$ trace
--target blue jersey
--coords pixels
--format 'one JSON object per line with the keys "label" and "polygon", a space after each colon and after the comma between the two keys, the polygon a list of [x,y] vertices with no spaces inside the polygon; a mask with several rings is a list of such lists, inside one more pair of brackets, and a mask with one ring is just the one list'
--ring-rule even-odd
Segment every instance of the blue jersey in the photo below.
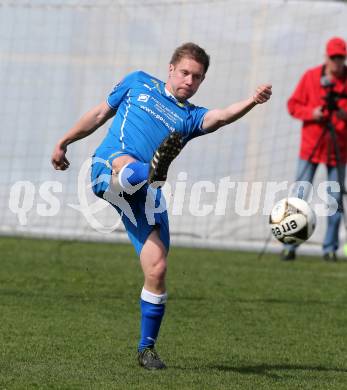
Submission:
{"label": "blue jersey", "polygon": [[178,132],[182,137],[184,144],[191,139],[204,134],[201,128],[204,116],[208,110],[206,108],[194,106],[188,102],[181,103],[165,89],[165,83],[141,71],[137,71],[128,75],[119,83],[115,87],[107,99],[108,105],[117,112],[106,137],[96,151],[95,155],[109,155],[109,161],[121,154],[128,154],[143,162],[149,162],[157,148],[170,132]]}

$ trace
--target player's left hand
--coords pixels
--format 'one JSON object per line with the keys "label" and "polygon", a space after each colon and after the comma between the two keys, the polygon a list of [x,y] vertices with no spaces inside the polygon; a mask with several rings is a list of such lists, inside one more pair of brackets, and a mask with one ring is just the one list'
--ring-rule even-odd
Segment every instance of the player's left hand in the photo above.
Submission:
{"label": "player's left hand", "polygon": [[261,104],[267,102],[270,98],[272,94],[272,85],[270,84],[265,84],[258,86],[256,90],[254,96],[253,94],[253,99],[254,103],[259,104]]}

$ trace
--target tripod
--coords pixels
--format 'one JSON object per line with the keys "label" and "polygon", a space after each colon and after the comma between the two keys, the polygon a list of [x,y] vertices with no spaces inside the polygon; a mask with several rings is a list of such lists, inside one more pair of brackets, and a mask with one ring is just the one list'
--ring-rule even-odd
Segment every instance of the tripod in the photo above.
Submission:
{"label": "tripod", "polygon": [[[331,120],[333,111],[329,111],[328,119],[326,120],[326,124],[317,141],[309,157],[308,156],[306,167],[301,171],[297,181],[302,181],[310,164],[318,148],[323,141],[327,133],[330,134],[333,146],[336,161],[336,165],[338,174],[338,179],[337,181],[340,187],[341,194],[345,194],[344,176],[344,171],[341,163],[340,152],[337,141],[336,132]],[[343,205],[341,205],[341,211],[343,211]]]}

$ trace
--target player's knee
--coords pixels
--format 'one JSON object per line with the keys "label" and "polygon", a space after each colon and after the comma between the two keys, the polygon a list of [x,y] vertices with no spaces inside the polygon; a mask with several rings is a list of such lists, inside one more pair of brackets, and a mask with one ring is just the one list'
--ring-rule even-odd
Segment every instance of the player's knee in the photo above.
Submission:
{"label": "player's knee", "polygon": [[123,167],[128,164],[136,160],[132,157],[128,155],[124,155],[116,158],[112,161],[112,171],[116,174],[118,174]]}
{"label": "player's knee", "polygon": [[150,267],[148,277],[153,280],[161,281],[165,279],[166,272],[167,268],[167,266],[165,258],[160,258],[153,262],[152,266]]}

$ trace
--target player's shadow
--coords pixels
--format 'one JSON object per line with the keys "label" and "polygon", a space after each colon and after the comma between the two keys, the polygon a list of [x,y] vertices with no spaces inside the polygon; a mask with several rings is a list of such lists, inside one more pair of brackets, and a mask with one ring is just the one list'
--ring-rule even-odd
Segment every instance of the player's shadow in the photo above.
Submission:
{"label": "player's shadow", "polygon": [[171,368],[190,371],[205,369],[208,370],[214,370],[226,372],[234,372],[247,375],[257,375],[266,377],[274,379],[278,379],[282,377],[281,376],[271,371],[275,370],[291,372],[292,371],[307,371],[330,372],[334,372],[347,373],[347,368],[325,367],[320,365],[290,364],[265,364],[244,366],[240,366],[240,367],[228,364],[216,364],[206,365],[192,368],[175,366]]}

